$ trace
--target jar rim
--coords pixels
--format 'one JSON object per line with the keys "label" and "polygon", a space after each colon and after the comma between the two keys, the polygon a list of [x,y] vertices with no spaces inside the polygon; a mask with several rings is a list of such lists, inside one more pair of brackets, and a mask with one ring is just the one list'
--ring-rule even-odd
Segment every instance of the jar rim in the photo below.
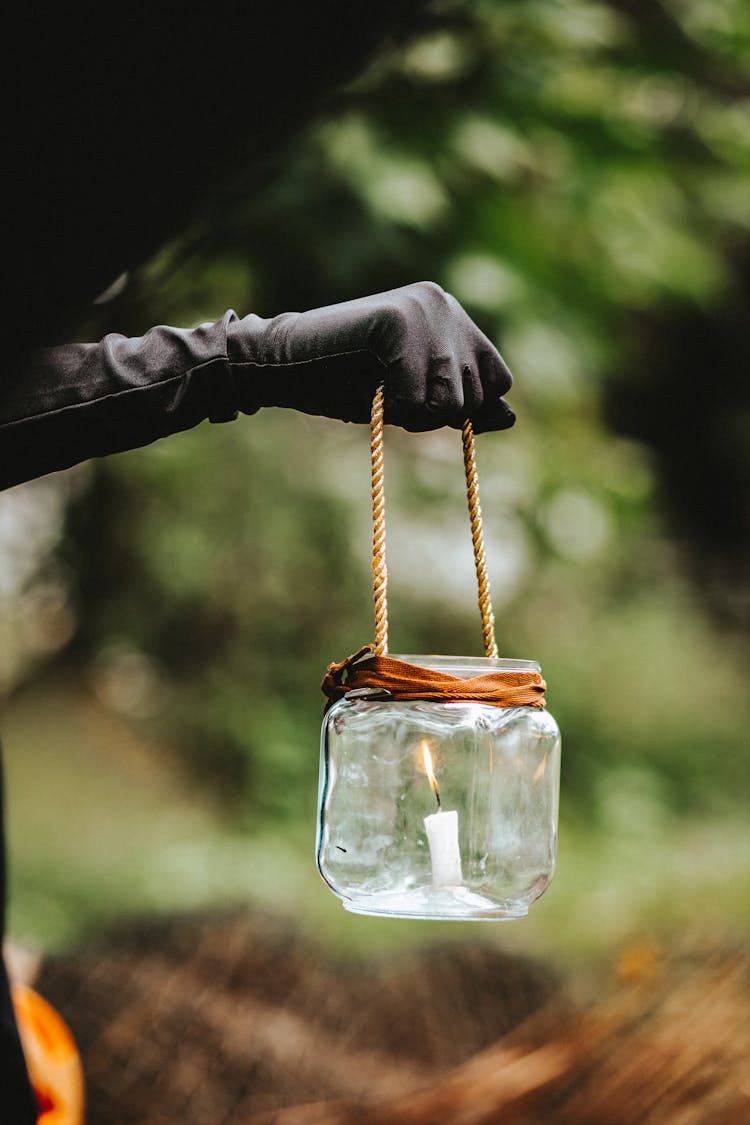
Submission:
{"label": "jar rim", "polygon": [[468,678],[492,671],[541,672],[541,667],[538,661],[513,658],[487,657],[428,654],[391,654],[393,659],[464,678]]}

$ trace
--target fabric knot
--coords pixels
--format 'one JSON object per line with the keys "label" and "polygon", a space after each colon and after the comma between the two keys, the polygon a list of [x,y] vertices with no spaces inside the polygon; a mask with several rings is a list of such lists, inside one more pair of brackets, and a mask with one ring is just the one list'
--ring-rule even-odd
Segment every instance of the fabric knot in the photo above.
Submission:
{"label": "fabric knot", "polygon": [[330,664],[321,686],[328,699],[327,707],[354,691],[369,689],[386,693],[390,699],[406,701],[463,702],[477,702],[499,707],[531,706],[540,709],[544,708],[546,684],[539,672],[504,670],[492,670],[467,679],[395,659],[389,656],[375,656],[373,645],[367,645],[341,662]]}

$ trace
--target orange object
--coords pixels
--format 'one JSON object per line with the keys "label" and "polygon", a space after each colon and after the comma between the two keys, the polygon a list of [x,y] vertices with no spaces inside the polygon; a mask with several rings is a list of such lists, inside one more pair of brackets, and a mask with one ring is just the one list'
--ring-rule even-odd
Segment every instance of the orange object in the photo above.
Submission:
{"label": "orange object", "polygon": [[84,1083],[82,1066],[76,1045],[70,1030],[55,1009],[31,988],[16,983],[12,985],[12,997],[21,1040],[32,1086],[39,1105],[38,1125],[84,1125]]}

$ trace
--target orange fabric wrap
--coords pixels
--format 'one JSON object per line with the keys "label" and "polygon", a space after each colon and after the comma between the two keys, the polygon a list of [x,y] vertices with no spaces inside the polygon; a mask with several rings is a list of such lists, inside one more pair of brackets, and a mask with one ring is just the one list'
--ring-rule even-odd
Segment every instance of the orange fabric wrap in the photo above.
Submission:
{"label": "orange fabric wrap", "polygon": [[[387,691],[392,699],[406,701],[424,701],[445,702],[452,701],[477,702],[499,707],[529,706],[541,709],[545,707],[544,694],[547,685],[538,672],[495,670],[467,679],[415,665],[386,656],[375,656],[373,646],[367,646],[340,663],[331,663],[321,686],[329,701],[328,706],[355,690],[370,688]],[[365,659],[368,652],[372,654],[369,659]]]}
{"label": "orange fabric wrap", "polygon": [[19,1031],[31,1083],[39,1105],[38,1125],[84,1125],[84,1080],[81,1063],[75,1043],[69,1029],[55,1009],[32,989],[15,982],[12,987],[12,995]]}

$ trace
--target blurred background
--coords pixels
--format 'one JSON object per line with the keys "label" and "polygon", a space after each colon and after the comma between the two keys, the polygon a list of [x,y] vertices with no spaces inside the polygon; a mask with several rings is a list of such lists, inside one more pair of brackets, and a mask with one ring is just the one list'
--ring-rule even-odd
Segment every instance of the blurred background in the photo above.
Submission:
{"label": "blurred background", "polygon": [[[514,373],[515,430],[477,439],[483,509],[501,655],[540,660],[564,740],[559,875],[526,921],[482,929],[482,938],[568,965],[604,957],[634,941],[664,943],[690,931],[742,940],[750,917],[748,626],[750,622],[750,12],[742,0],[613,0],[606,2],[454,0],[438,4],[341,96],[328,118],[298,137],[261,190],[237,190],[179,241],[101,297],[80,338],[216,319],[228,308],[270,317],[430,278],[451,291],[497,344]],[[203,426],[160,443],[33,482],[0,495],[0,663],[11,857],[11,933],[46,952],[81,943],[103,923],[133,915],[251,905],[288,917],[334,952],[359,953],[476,935],[476,926],[368,920],[347,915],[316,874],[313,853],[323,672],[372,638],[368,433],[367,429],[270,409],[227,426]],[[482,654],[458,434],[388,432],[386,448],[392,651]]]}

